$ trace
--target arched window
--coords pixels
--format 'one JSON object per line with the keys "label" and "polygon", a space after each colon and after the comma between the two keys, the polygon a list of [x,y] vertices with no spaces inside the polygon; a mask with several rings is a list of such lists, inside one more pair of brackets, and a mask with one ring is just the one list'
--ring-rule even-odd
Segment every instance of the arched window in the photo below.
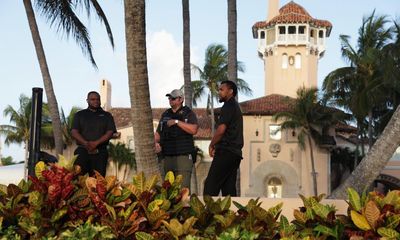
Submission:
{"label": "arched window", "polygon": [[283,69],[287,69],[288,67],[288,56],[285,52],[282,56],[282,67]]}
{"label": "arched window", "polygon": [[260,31],[260,39],[265,39],[265,31]]}
{"label": "arched window", "polygon": [[275,176],[270,178],[269,178],[267,182],[267,197],[270,198],[282,198],[282,183],[281,179]]}
{"label": "arched window", "polygon": [[323,30],[320,30],[319,33],[319,38],[323,38]]}
{"label": "arched window", "polygon": [[295,67],[296,69],[300,69],[301,67],[301,55],[300,53],[296,53],[295,58]]}

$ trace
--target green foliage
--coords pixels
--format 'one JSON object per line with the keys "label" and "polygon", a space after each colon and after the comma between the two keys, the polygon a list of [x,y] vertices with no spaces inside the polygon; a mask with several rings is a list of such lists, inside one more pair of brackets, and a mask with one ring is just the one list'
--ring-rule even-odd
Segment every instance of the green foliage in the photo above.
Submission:
{"label": "green foliage", "polygon": [[15,164],[13,161],[13,158],[10,156],[6,157],[2,157],[1,160],[1,165],[5,166]]}
{"label": "green foliage", "polygon": [[[205,196],[202,201],[195,195],[189,196],[189,189],[181,188],[182,176],[174,176],[172,172],[167,173],[164,182],[159,186],[157,175],[147,179],[142,172],[133,177],[132,184],[122,183],[116,180],[115,176],[104,177],[97,173],[93,177],[77,175],[78,171],[55,164],[48,166],[38,163],[36,170],[38,177],[30,177],[29,181],[22,180],[19,184],[0,185],[0,239],[141,239],[145,240],[158,239],[328,239],[385,238],[390,239],[399,238],[400,216],[400,191],[393,191],[384,196],[374,192],[360,196],[353,189],[349,189],[349,215],[337,215],[335,207],[321,203],[324,195],[309,197],[300,196],[304,206],[294,210],[294,220],[290,222],[287,217],[281,215],[283,202],[266,209],[262,208],[259,199],[252,199],[244,206],[236,202],[232,202],[230,197],[216,198]],[[232,210],[232,204],[236,206],[237,210]]]}

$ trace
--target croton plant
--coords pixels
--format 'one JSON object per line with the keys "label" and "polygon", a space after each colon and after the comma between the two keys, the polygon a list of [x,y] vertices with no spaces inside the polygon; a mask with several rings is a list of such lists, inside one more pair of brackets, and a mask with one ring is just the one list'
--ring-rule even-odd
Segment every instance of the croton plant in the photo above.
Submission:
{"label": "croton plant", "polygon": [[335,206],[321,204],[324,195],[309,197],[300,196],[304,205],[293,211],[293,221],[289,222],[287,217],[281,215],[283,204],[281,203],[266,210],[262,208],[259,199],[252,199],[244,206],[234,201],[230,197],[216,198],[205,196],[201,200],[195,195],[190,196],[188,188],[181,188],[182,176],[176,176],[169,171],[161,183],[158,175],[146,179],[143,173],[134,176],[131,183],[118,182],[115,176],[104,177],[97,173],[93,177],[79,175],[79,168],[73,165],[74,159],[70,160],[61,156],[58,163],[47,165],[40,161],[35,168],[36,177],[29,177],[28,181],[21,180],[19,184],[0,185],[0,239],[156,239],[334,239],[400,239],[400,191],[389,192],[386,196],[373,192],[360,194],[349,188],[348,214],[342,215],[336,214]]}

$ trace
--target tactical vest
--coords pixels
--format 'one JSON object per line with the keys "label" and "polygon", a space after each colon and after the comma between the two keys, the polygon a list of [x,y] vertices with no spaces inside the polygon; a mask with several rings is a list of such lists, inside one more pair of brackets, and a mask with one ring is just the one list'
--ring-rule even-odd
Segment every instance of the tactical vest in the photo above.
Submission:
{"label": "tactical vest", "polygon": [[186,154],[191,154],[194,150],[194,145],[193,136],[186,132],[176,125],[173,125],[170,127],[167,126],[167,121],[171,119],[176,119],[180,121],[187,122],[188,118],[188,114],[190,113],[191,109],[185,106],[179,110],[175,113],[170,109],[164,112],[161,118],[160,125],[161,123],[160,134],[160,143],[162,147],[162,153],[167,156],[181,155]]}

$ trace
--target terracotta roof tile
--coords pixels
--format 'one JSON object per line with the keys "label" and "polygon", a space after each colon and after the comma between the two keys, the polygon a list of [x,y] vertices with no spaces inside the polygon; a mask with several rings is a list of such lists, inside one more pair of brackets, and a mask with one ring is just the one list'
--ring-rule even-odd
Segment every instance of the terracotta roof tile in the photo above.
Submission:
{"label": "terracotta roof tile", "polygon": [[244,115],[255,115],[253,114],[262,115],[273,115],[278,112],[286,111],[290,110],[290,106],[294,99],[287,96],[280,95],[276,94],[266,96],[262,97],[240,103],[241,108]]}
{"label": "terracotta roof tile", "polygon": [[312,26],[319,27],[323,27],[327,28],[327,33],[329,37],[332,26],[330,22],[326,20],[321,20],[313,18],[304,8],[295,2],[292,1],[282,7],[279,11],[279,15],[275,16],[269,21],[264,21],[256,22],[253,26],[253,37],[255,32],[256,33],[259,28],[266,28],[277,24],[286,23],[307,23]]}
{"label": "terracotta roof tile", "polygon": [[[196,113],[199,125],[198,133],[195,136],[196,139],[211,139],[211,127],[210,118],[207,113],[205,108],[196,108],[192,110]],[[113,108],[109,111],[113,116],[117,129],[124,128],[131,126],[131,108]],[[162,114],[167,108],[152,108],[153,121],[159,121]]]}

